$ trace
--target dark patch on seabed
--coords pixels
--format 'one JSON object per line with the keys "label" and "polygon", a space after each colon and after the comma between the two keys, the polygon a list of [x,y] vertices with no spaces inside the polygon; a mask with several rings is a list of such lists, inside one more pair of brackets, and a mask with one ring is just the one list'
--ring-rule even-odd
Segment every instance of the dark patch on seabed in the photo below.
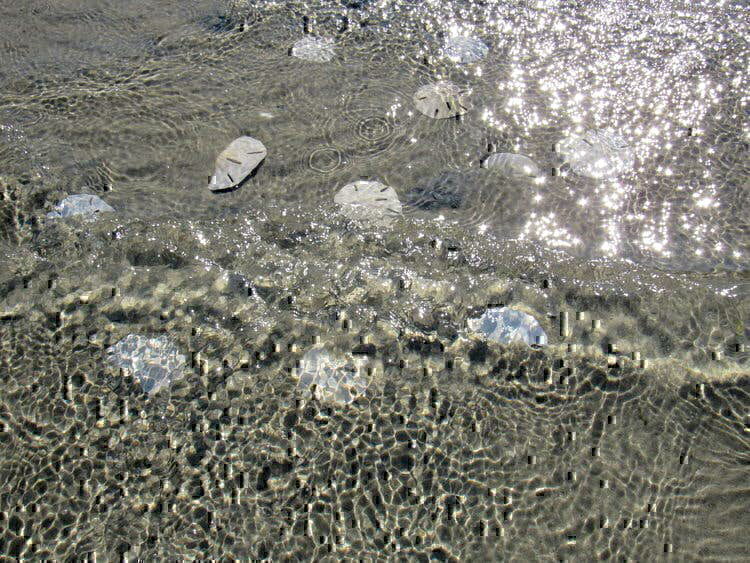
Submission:
{"label": "dark patch on seabed", "polygon": [[[274,561],[747,560],[750,517],[750,377],[748,269],[747,58],[746,5],[542,1],[534,7],[497,2],[256,2],[204,0],[30,2],[0,6],[0,334],[0,559],[75,561],[270,560]],[[634,145],[636,167],[613,180],[584,178],[555,156],[554,144],[580,124],[592,130],[610,122]],[[206,188],[217,154],[239,135],[258,137],[269,151],[263,166],[231,193],[213,194]],[[405,205],[388,223],[353,220],[333,202],[341,186],[365,178],[389,185]],[[471,92],[472,107],[459,119],[433,120],[414,110],[413,92],[436,80],[452,80]],[[506,306],[535,321],[546,336],[544,344],[504,343],[471,328],[486,311]],[[489,46],[485,61],[460,66],[439,57],[441,43],[457,26]],[[478,166],[489,151],[525,153],[539,166],[539,177],[510,178]],[[113,208],[90,221],[47,216],[66,195],[95,194]],[[314,64],[289,55],[293,43],[307,34],[334,38],[334,59]]]}

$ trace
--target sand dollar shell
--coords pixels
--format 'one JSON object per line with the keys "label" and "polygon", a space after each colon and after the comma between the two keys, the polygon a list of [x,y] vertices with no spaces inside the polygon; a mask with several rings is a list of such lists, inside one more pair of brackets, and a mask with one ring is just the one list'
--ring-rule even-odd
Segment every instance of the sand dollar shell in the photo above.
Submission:
{"label": "sand dollar shell", "polygon": [[292,56],[304,60],[312,62],[328,62],[334,57],[335,53],[334,43],[333,39],[323,37],[307,36],[295,42],[291,50]]}
{"label": "sand dollar shell", "polygon": [[414,94],[414,102],[417,109],[423,114],[434,119],[443,119],[465,114],[469,108],[467,99],[467,93],[456,85],[449,82],[437,82],[439,83],[429,84],[422,87]]}
{"label": "sand dollar shell", "polygon": [[541,171],[536,163],[530,158],[524,155],[512,153],[492,153],[481,164],[482,168],[496,169],[507,176],[524,177],[536,177],[541,175]]}
{"label": "sand dollar shell", "polygon": [[169,385],[173,380],[182,377],[182,371],[186,363],[185,357],[173,343],[164,335],[158,337],[150,338],[135,334],[130,334],[113,346],[107,349],[107,360],[110,365],[125,369],[138,381],[145,392],[151,394],[155,393],[160,389]]}
{"label": "sand dollar shell", "polygon": [[483,42],[476,38],[468,36],[453,36],[446,38],[443,49],[443,54],[448,58],[457,63],[473,63],[485,57],[489,50],[488,46]]}
{"label": "sand dollar shell", "polygon": [[267,154],[265,146],[257,139],[247,136],[242,136],[231,142],[219,155],[216,160],[215,171],[209,182],[208,188],[213,191],[225,190],[238,185],[263,161]]}
{"label": "sand dollar shell", "polygon": [[583,135],[572,135],[559,142],[556,147],[557,151],[577,174],[595,179],[612,178],[633,169],[635,158],[633,150],[621,136],[611,130],[586,131]]}
{"label": "sand dollar shell", "polygon": [[530,345],[538,345],[542,346],[547,344],[547,336],[538,321],[531,315],[509,307],[489,308],[479,319],[468,319],[468,325],[471,330],[482,334],[489,339],[506,344],[514,342],[524,342]]}
{"label": "sand dollar shell", "polygon": [[344,404],[350,403],[358,396],[364,395],[368,386],[368,382],[363,373],[362,366],[363,362],[349,358],[338,356],[321,347],[316,347],[307,351],[301,360],[296,372],[298,379],[298,386],[306,397],[314,396],[318,400],[324,402],[334,402]]}
{"label": "sand dollar shell", "polygon": [[114,212],[115,210],[100,198],[96,195],[84,194],[75,194],[66,197],[56,206],[54,211],[47,213],[47,218],[52,219],[65,218],[73,216],[81,216],[87,220],[94,220],[98,214],[104,212]]}
{"label": "sand dollar shell", "polygon": [[358,181],[345,185],[334,197],[334,202],[341,206],[341,212],[351,219],[382,225],[389,225],[395,217],[401,214],[402,208],[398,195],[393,188],[375,181]]}

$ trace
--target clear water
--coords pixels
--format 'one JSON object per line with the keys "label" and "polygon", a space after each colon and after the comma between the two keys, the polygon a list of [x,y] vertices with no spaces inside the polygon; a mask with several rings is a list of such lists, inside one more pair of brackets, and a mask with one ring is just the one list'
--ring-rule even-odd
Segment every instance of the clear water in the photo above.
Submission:
{"label": "clear water", "polygon": [[[197,0],[87,0],[0,2],[0,442],[0,553],[27,559],[416,559],[482,560],[591,558],[737,560],[747,558],[750,405],[748,372],[750,152],[748,8],[745,2],[613,1],[296,2]],[[108,363],[106,351],[130,335],[167,338],[187,360],[181,376],[149,395],[135,376]],[[609,129],[626,144],[634,159],[613,177],[587,178],[556,150],[565,137]],[[214,194],[207,186],[218,154],[241,134],[260,140],[269,152],[259,169],[236,190]],[[546,347],[502,344],[469,329],[486,309],[510,305],[537,319],[548,338]],[[342,211],[333,199],[342,187],[361,179],[392,187],[404,207],[396,220],[380,221]],[[356,366],[346,391],[303,388],[299,373],[313,350]],[[441,80],[455,84],[468,110],[457,118],[431,119],[415,109],[414,93]],[[91,220],[46,218],[66,195],[95,194],[116,210]],[[541,167],[540,177],[513,177],[479,166],[490,152],[525,154]],[[333,58],[319,63],[291,56],[294,43],[308,35],[332,39]],[[442,55],[452,37],[479,38],[489,51],[471,64]]]}

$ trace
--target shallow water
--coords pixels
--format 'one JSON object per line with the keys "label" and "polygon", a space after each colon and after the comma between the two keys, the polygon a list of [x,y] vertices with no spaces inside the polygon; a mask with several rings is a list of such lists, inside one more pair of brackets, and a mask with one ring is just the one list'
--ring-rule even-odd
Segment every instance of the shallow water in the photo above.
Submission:
{"label": "shallow water", "polygon": [[[750,156],[748,7],[743,2],[308,2],[34,0],[0,4],[0,374],[0,553],[30,559],[100,558],[445,559],[449,560],[655,558],[739,560],[747,556],[750,404],[748,371]],[[168,338],[188,361],[183,373],[153,395],[144,392],[136,376],[107,363],[107,350],[131,334]],[[634,152],[634,164],[612,179],[579,176],[555,148],[566,137],[608,128]],[[502,345],[468,328],[488,307],[510,306],[536,318],[547,335],[547,346]],[[207,188],[218,154],[241,134],[260,140],[269,152],[260,167],[236,190],[215,194]],[[358,180],[378,181],[396,191],[404,210],[394,221],[361,220],[334,204],[340,188]],[[301,389],[298,376],[310,349],[358,366],[344,379],[358,382],[349,392]],[[413,97],[418,88],[441,80],[456,83],[469,111],[457,118],[432,120],[416,110]],[[46,218],[61,199],[76,193],[96,194],[116,211],[89,220]],[[524,154],[540,166],[542,177],[511,177],[479,165],[490,152]],[[440,55],[447,37],[473,35],[490,47],[483,59],[465,65]],[[326,63],[290,57],[293,44],[308,34],[334,39],[334,57]]]}

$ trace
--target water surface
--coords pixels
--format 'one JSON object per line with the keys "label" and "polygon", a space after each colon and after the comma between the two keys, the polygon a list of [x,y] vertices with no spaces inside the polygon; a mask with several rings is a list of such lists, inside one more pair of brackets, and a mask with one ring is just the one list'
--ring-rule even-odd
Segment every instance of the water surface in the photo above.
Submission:
{"label": "water surface", "polygon": [[[749,131],[748,8],[744,2],[499,2],[252,2],[208,0],[32,0],[0,3],[0,434],[5,453],[0,461],[0,552],[25,559],[70,558],[341,560],[657,559],[741,560],[747,554],[749,385],[748,380]],[[187,360],[183,371],[155,394],[145,393],[136,376],[107,363],[107,350],[132,334],[168,338]],[[614,131],[633,153],[632,165],[599,180],[581,175],[555,149],[564,138],[602,130]],[[207,188],[217,154],[242,134],[261,140],[269,154],[254,174],[236,190],[215,194]],[[403,205],[403,214],[387,222],[351,219],[333,200],[340,188],[361,179],[392,187]],[[547,335],[547,346],[497,343],[468,328],[489,307],[511,306],[535,317]],[[311,349],[347,366],[354,393],[300,389],[299,370]],[[416,110],[413,96],[423,85],[453,81],[470,105],[459,118],[431,119]],[[115,210],[91,221],[46,219],[66,195],[95,194]],[[540,166],[537,178],[510,177],[479,165],[490,152],[523,153]],[[483,59],[464,64],[441,55],[445,40],[457,36],[474,36],[489,47]],[[334,57],[325,63],[290,57],[293,44],[307,35],[333,39]]]}

